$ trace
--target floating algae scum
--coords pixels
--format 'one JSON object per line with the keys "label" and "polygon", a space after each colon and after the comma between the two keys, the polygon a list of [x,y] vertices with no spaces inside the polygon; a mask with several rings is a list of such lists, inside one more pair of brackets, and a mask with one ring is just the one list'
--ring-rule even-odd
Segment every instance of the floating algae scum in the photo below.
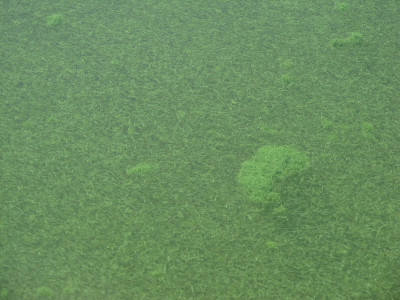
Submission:
{"label": "floating algae scum", "polygon": [[291,176],[298,176],[303,172],[308,169],[310,165],[308,157],[303,153],[289,146],[262,146],[251,159],[243,162],[238,175],[238,181],[248,196],[251,201],[258,203],[267,204],[279,202],[280,198],[279,185],[277,182],[281,182]]}

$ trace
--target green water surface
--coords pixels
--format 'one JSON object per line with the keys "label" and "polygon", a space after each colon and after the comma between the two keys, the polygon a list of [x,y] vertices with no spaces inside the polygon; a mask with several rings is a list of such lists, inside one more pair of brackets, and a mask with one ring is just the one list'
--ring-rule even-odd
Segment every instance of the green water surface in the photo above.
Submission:
{"label": "green water surface", "polygon": [[[69,299],[73,300],[170,299],[400,299],[400,33],[399,0],[229,0],[172,0],[52,1],[2,0],[0,9],[0,300]],[[274,205],[252,200],[237,178],[243,163],[252,159],[261,147],[289,147],[304,154],[304,172],[280,171],[272,155],[263,167],[270,181],[267,194]],[[288,157],[278,158],[280,167],[288,163]],[[268,169],[269,160],[274,169]]]}

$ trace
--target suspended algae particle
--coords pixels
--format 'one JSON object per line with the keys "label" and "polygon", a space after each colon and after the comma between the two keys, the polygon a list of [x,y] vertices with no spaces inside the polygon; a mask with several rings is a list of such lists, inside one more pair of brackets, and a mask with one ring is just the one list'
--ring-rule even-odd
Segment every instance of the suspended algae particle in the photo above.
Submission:
{"label": "suspended algae particle", "polygon": [[338,11],[347,11],[349,7],[349,4],[345,2],[335,2],[334,7],[335,10]]}
{"label": "suspended algae particle", "polygon": [[292,83],[293,79],[291,75],[289,74],[285,74],[281,75],[281,81],[282,81],[284,85],[290,85]]}
{"label": "suspended algae particle", "polygon": [[267,241],[265,244],[266,247],[270,249],[274,249],[278,247],[278,243],[277,243],[273,241]]}
{"label": "suspended algae particle", "polygon": [[371,123],[367,122],[363,122],[361,125],[361,130],[363,137],[368,139],[372,139],[374,135],[374,125]]}
{"label": "suspended algae particle", "polygon": [[259,203],[270,203],[279,200],[279,196],[274,190],[274,181],[279,180],[283,180],[292,175],[298,175],[310,167],[309,158],[303,153],[289,146],[262,146],[250,160],[243,162],[238,175],[238,181],[248,195],[250,200]]}
{"label": "suspended algae particle", "polygon": [[361,45],[363,42],[364,38],[362,34],[360,33],[354,32],[349,35],[349,36],[345,38],[341,38],[333,39],[331,42],[332,47],[337,48],[337,47],[341,47],[353,45]]}
{"label": "suspended algae particle", "polygon": [[52,289],[46,286],[43,286],[36,289],[35,297],[36,295],[35,299],[54,299],[55,293]]}
{"label": "suspended algae particle", "polygon": [[65,19],[62,14],[54,14],[52,15],[51,15],[46,18],[46,22],[47,26],[57,26],[62,24],[63,22],[64,24]]}
{"label": "suspended algae particle", "polygon": [[135,175],[143,175],[155,170],[156,166],[152,164],[145,163],[141,163],[131,167],[127,167],[126,170],[126,174],[130,176]]}

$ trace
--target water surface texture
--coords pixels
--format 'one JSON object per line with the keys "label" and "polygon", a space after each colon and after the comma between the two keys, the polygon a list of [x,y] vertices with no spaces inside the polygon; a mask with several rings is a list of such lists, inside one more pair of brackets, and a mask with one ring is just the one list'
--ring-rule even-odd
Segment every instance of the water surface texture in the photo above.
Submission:
{"label": "water surface texture", "polygon": [[169,0],[55,1],[1,0],[0,10],[0,300],[8,300],[243,299],[400,299],[400,4],[398,0]]}

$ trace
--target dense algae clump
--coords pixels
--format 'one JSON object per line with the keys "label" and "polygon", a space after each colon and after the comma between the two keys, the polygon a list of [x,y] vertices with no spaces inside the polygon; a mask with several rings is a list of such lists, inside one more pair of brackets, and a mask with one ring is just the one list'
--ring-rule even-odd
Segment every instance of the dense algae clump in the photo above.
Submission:
{"label": "dense algae clump", "polygon": [[303,153],[289,146],[262,146],[250,160],[243,162],[238,175],[238,181],[248,195],[251,201],[261,203],[267,203],[272,202],[277,198],[277,194],[274,190],[274,182],[283,180],[293,175],[297,175],[308,169],[310,165],[308,157]]}

